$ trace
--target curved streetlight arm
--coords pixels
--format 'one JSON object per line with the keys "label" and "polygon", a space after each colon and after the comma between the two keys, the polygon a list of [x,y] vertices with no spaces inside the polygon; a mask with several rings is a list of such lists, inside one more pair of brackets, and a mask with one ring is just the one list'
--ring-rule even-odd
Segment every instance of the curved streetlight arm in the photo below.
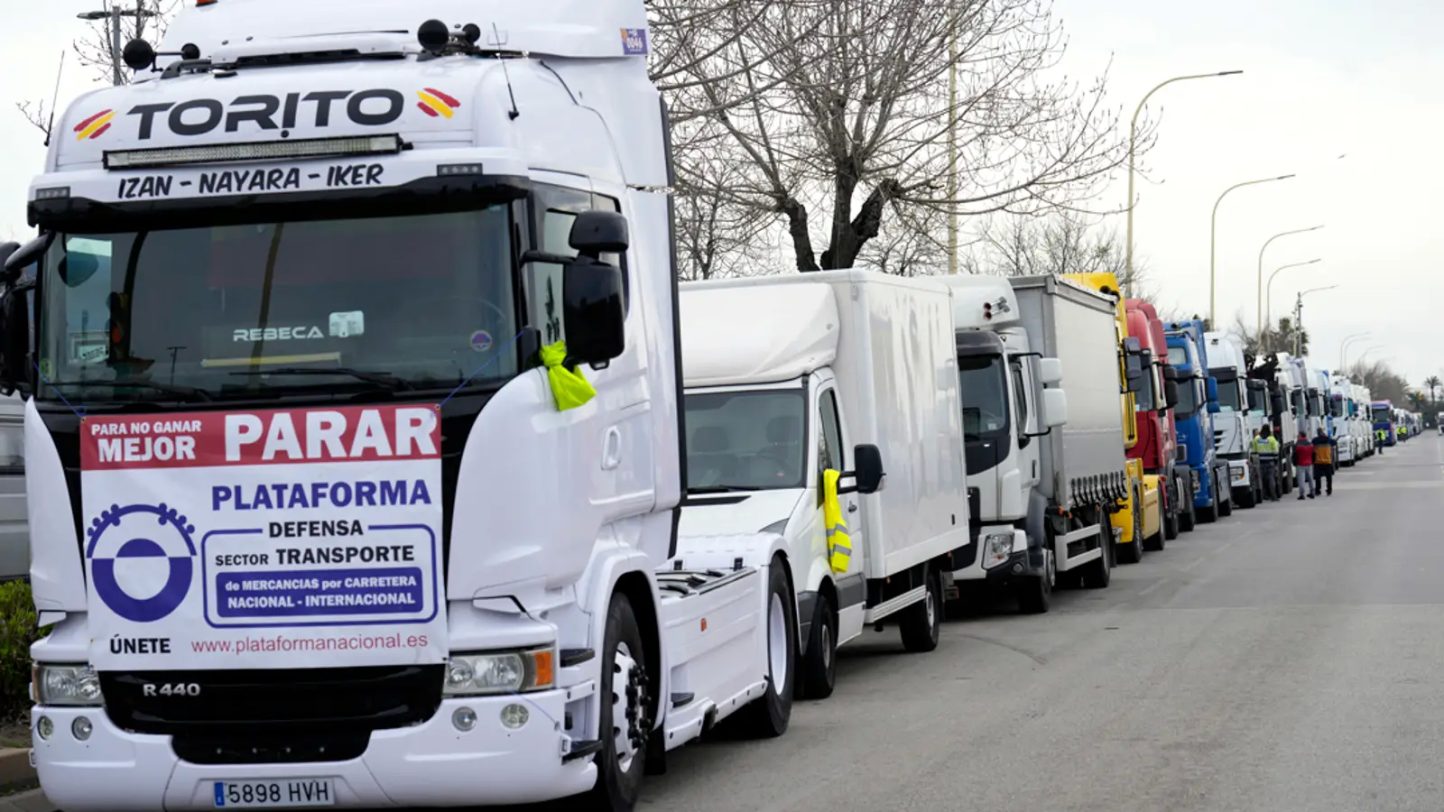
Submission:
{"label": "curved streetlight arm", "polygon": [[1266,317],[1271,320],[1272,318],[1271,301],[1271,292],[1273,283],[1275,279],[1282,271],[1294,268],[1307,266],[1319,263],[1323,260],[1320,258],[1304,262],[1294,263],[1282,266],[1274,271],[1270,276],[1266,287],[1266,291],[1264,312]]}
{"label": "curved streetlight arm", "polygon": [[1210,304],[1209,315],[1210,323],[1216,330],[1216,247],[1217,219],[1219,208],[1226,197],[1231,193],[1239,189],[1251,186],[1287,180],[1297,177],[1293,173],[1274,177],[1251,180],[1235,184],[1226,189],[1217,199],[1212,211],[1210,233]]}
{"label": "curved streetlight arm", "polygon": [[1184,81],[1229,76],[1242,74],[1243,70],[1230,70],[1217,72],[1179,76],[1168,79],[1156,85],[1145,94],[1135,109],[1130,122],[1128,160],[1128,181],[1127,230],[1125,251],[1126,255],[1125,271],[1130,285],[1133,273],[1134,243],[1135,176],[1136,142],[1138,120],[1149,99],[1155,94],[1169,85]]}
{"label": "curved streetlight arm", "polygon": [[1264,294],[1263,259],[1268,247],[1277,240],[1284,237],[1316,231],[1322,229],[1325,225],[1318,225],[1313,227],[1282,232],[1270,237],[1263,245],[1259,253],[1257,280],[1257,326],[1261,336],[1266,328],[1264,320],[1263,302]]}
{"label": "curved streetlight arm", "polygon": [[1346,374],[1348,371],[1346,362],[1347,358],[1347,352],[1350,345],[1357,341],[1371,336],[1371,331],[1364,331],[1346,337],[1341,344],[1339,369]]}

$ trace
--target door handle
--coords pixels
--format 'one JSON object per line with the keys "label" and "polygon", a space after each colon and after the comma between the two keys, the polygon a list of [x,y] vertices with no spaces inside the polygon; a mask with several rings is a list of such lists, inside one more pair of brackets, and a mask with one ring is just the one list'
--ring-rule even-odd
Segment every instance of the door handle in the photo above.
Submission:
{"label": "door handle", "polygon": [[620,466],[622,454],[622,438],[620,430],[616,427],[610,427],[606,432],[601,466],[603,470],[614,470]]}
{"label": "door handle", "polygon": [[858,506],[855,502],[848,505],[848,510],[849,514],[858,512]]}

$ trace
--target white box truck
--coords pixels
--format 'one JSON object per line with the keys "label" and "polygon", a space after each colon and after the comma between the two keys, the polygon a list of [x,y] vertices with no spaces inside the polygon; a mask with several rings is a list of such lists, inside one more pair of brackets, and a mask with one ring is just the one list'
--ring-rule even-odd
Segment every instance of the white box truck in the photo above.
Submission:
{"label": "white box truck", "polygon": [[1114,300],[1055,277],[1000,278],[951,276],[940,279],[953,290],[958,362],[961,373],[965,432],[970,483],[978,492],[975,533],[980,539],[977,554],[963,560],[953,574],[961,590],[970,582],[989,581],[1013,589],[1024,612],[1047,612],[1056,579],[1105,588],[1111,580],[1114,535],[1109,518],[1128,489],[1121,414],[1118,407],[1118,364]]}
{"label": "white box truck", "polygon": [[[785,567],[797,596],[802,644],[799,676],[805,696],[826,697],[834,685],[836,647],[860,636],[867,626],[896,621],[906,649],[925,652],[937,645],[947,573],[971,548],[959,383],[953,353],[952,307],[948,289],[940,284],[856,270],[683,284],[681,297],[689,490],[674,562],[690,570],[742,565]],[[824,511],[824,475],[830,469],[844,474],[839,504],[851,555],[832,560]]]}
{"label": "white box truck", "polygon": [[138,82],[81,96],[65,113],[28,203],[39,238],[6,261],[0,307],[0,387],[24,391],[32,590],[48,635],[34,645],[33,762],[48,798],[70,812],[326,806],[407,808],[516,804],[587,794],[586,806],[629,810],[664,754],[736,712],[763,736],[786,730],[792,698],[794,600],[785,571],[765,564],[678,571],[671,565],[682,498],[681,383],[666,111],[647,73],[647,12],[641,0],[315,2],[227,0],[184,4],[161,48],[134,41],[124,51]]}

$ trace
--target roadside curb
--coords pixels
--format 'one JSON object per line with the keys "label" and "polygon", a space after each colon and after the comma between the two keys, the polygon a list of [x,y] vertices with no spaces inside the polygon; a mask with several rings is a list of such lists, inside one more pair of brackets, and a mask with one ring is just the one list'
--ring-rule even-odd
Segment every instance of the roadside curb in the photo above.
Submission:
{"label": "roadside curb", "polygon": [[[0,789],[27,789],[35,786],[38,781],[37,774],[30,761],[30,748],[6,748],[0,750]],[[10,801],[14,796],[0,798],[0,801]]]}
{"label": "roadside curb", "polygon": [[0,797],[0,812],[53,812],[54,808],[40,790],[36,789],[13,795]]}

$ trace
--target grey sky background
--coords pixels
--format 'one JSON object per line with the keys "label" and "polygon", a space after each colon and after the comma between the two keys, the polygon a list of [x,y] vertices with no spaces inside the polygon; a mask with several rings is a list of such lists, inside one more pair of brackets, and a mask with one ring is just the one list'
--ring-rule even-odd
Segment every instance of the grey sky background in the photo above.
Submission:
{"label": "grey sky background", "polygon": [[[1444,51],[1437,43],[1444,26],[1444,4],[1433,0],[1216,0],[1202,4],[1171,0],[1055,0],[1071,42],[1062,70],[1084,79],[1110,68],[1111,101],[1127,115],[1149,87],[1174,75],[1243,68],[1245,75],[1176,84],[1157,94],[1149,109],[1158,126],[1158,144],[1145,160],[1136,219],[1137,254],[1150,270],[1149,286],[1167,311],[1207,314],[1208,300],[1209,215],[1217,195],[1234,182],[1295,172],[1298,179],[1237,191],[1224,204],[1219,217],[1219,321],[1231,326],[1237,316],[1253,326],[1258,249],[1273,233],[1324,223],[1325,231],[1277,241],[1266,256],[1265,274],[1286,263],[1322,258],[1320,265],[1283,272],[1274,286],[1274,315],[1290,307],[1298,290],[1337,284],[1339,288],[1306,298],[1304,322],[1314,335],[1313,357],[1331,367],[1338,364],[1341,339],[1367,329],[1373,337],[1353,344],[1351,357],[1380,345],[1369,357],[1387,359],[1417,387],[1428,374],[1443,374],[1438,354],[1444,284],[1435,267],[1444,257],[1444,238],[1436,197],[1444,187],[1439,151],[1444,120]],[[75,14],[98,6],[96,0],[10,0],[0,64],[0,238],[25,239],[25,190],[45,158],[40,135],[12,107],[14,100],[50,98],[58,55],[83,29]],[[94,84],[95,72],[68,58],[61,105]],[[1127,198],[1121,175],[1098,208],[1122,208]],[[1123,233],[1123,217],[1107,219]]]}

